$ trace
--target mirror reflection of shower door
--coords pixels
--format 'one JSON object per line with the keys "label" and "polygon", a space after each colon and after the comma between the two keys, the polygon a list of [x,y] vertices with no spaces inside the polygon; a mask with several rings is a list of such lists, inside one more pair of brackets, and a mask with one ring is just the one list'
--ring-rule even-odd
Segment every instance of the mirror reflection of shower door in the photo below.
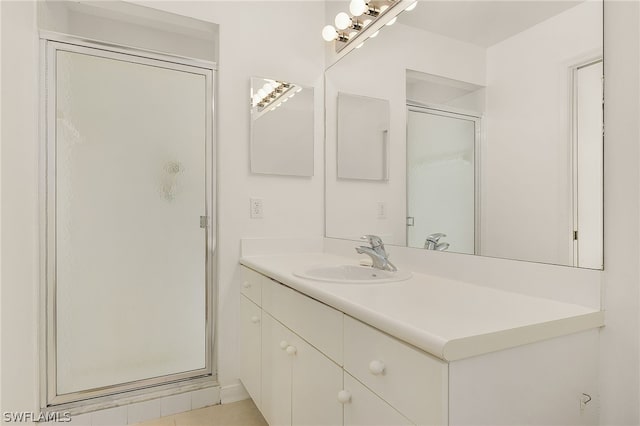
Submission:
{"label": "mirror reflection of shower door", "polygon": [[211,346],[212,338],[211,310],[212,278],[212,229],[202,217],[212,217],[212,84],[213,70],[90,48],[47,42],[47,87],[48,285],[48,403],[61,403],[190,378],[212,374]]}
{"label": "mirror reflection of shower door", "polygon": [[450,244],[448,251],[473,254],[475,250],[476,216],[475,181],[475,154],[477,118],[425,108],[411,106],[407,112],[407,216],[414,219],[408,221],[408,225],[412,222],[414,226],[407,226],[407,242],[409,247],[423,248],[428,235],[438,233],[447,234],[440,241]]}

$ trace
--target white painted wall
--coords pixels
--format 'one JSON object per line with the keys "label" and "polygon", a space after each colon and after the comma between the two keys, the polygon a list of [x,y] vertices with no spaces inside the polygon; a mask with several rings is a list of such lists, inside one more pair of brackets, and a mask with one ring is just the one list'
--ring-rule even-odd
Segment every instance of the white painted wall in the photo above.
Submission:
{"label": "white painted wall", "polygon": [[570,97],[569,68],[601,54],[602,40],[602,3],[590,1],[572,8],[487,49],[486,136],[481,149],[482,221],[482,255],[568,265],[573,265],[573,241]]}
{"label": "white painted wall", "polygon": [[[219,180],[218,283],[217,343],[219,379],[223,387],[236,385],[238,376],[237,346],[240,276],[238,264],[241,237],[318,236],[323,234],[323,122],[322,75],[324,67],[324,43],[317,33],[323,25],[323,4],[319,2],[177,2],[149,2],[144,5],[220,24],[220,39],[217,116],[218,172]],[[36,410],[38,406],[37,296],[38,292],[38,52],[35,2],[2,2],[2,199],[2,351],[0,365],[2,369],[2,410]],[[249,113],[248,104],[249,82],[251,76],[273,77],[315,87],[315,165],[316,175],[311,178],[300,178],[253,175],[249,173]],[[265,217],[259,221],[249,219],[249,196],[263,197]]]}
{"label": "white painted wall", "polygon": [[[326,123],[327,128],[326,141],[326,232],[328,236],[356,239],[365,234],[381,235],[388,244],[404,245],[406,240],[406,99],[405,74],[408,69],[468,82],[483,86],[485,74],[485,49],[399,24],[382,29],[378,37],[368,40],[362,48],[353,51],[331,67],[326,74]],[[337,92],[339,92],[388,100],[390,105],[389,150],[389,181],[357,181],[336,179]],[[386,219],[378,219],[376,206],[379,201],[386,204]]]}
{"label": "white painted wall", "polygon": [[639,347],[640,333],[638,317],[639,307],[639,284],[640,280],[639,261],[640,226],[639,193],[640,177],[638,170],[640,152],[638,146],[639,137],[638,120],[640,113],[638,76],[640,72],[639,60],[640,24],[638,2],[605,1],[604,67],[605,81],[605,186],[605,225],[603,288],[604,286],[603,307],[606,311],[606,327],[601,331],[600,376],[601,419],[599,423],[603,425],[634,425],[640,423],[640,354]]}
{"label": "white painted wall", "polygon": [[12,2],[1,2],[2,15],[1,30],[2,34],[2,91],[0,99],[2,106],[2,162],[1,166],[2,194],[1,215],[2,225],[2,273],[1,277],[2,293],[1,305],[2,327],[0,331],[2,342],[0,361],[2,372],[0,407],[2,411],[33,411],[37,408],[39,383],[37,339],[38,249],[38,127],[37,123],[38,69],[37,41],[35,29],[35,8],[32,3]]}
{"label": "white painted wall", "polygon": [[[0,377],[2,377],[2,364],[1,360],[3,352],[2,351],[3,344],[2,333],[2,284],[2,251],[2,231],[3,227],[2,214],[2,152],[2,103],[0,100]],[[2,89],[3,85],[2,74],[2,55],[0,55],[0,99],[2,98],[4,93]],[[2,12],[3,8],[0,4],[0,49],[2,46]],[[0,383],[0,413],[2,410],[2,386]]]}

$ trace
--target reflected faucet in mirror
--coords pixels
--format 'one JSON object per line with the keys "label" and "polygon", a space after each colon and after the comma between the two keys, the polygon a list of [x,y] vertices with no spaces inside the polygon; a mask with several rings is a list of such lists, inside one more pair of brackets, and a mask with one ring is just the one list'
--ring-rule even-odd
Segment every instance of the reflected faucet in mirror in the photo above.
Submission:
{"label": "reflected faucet in mirror", "polygon": [[388,256],[389,256],[385,249],[384,244],[381,238],[375,235],[366,235],[360,238],[367,241],[370,246],[360,246],[355,248],[356,252],[360,254],[366,254],[372,259],[372,267],[378,269],[394,272],[398,269],[389,261]]}
{"label": "reflected faucet in mirror", "polygon": [[441,233],[435,233],[427,236],[425,241],[424,248],[428,250],[444,251],[449,248],[450,244],[446,242],[439,242],[440,238],[446,237],[448,235]]}

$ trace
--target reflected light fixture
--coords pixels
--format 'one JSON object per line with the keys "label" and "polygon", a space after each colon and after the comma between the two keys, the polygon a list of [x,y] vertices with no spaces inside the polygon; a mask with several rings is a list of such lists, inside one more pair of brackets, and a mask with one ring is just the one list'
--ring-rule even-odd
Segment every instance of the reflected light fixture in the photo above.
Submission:
{"label": "reflected light fixture", "polygon": [[[349,9],[350,15],[344,11],[337,14],[334,20],[335,25],[326,25],[322,31],[322,36],[325,41],[330,42],[335,42],[336,53],[340,51],[352,41],[360,36],[362,30],[374,23],[384,15],[399,7],[409,11],[415,9],[418,0],[351,0],[349,4]],[[396,15],[385,24],[389,26],[394,24],[397,19]],[[361,47],[366,39],[361,39],[355,48]],[[376,31],[368,37],[371,38],[377,36],[379,31]]]}
{"label": "reflected light fixture", "polygon": [[[266,82],[264,86],[254,93],[252,92],[251,100],[252,112],[252,119],[256,120],[266,114],[277,109],[304,89],[301,86],[286,82],[265,79]],[[269,91],[265,93],[265,87],[269,87]]]}
{"label": "reflected light fixture", "polygon": [[294,95],[301,90],[301,88],[290,83],[272,80],[266,80],[267,82],[256,93],[252,93],[251,99],[252,107],[256,108],[257,112],[261,112],[268,107],[277,107],[281,104],[283,100],[288,98]]}

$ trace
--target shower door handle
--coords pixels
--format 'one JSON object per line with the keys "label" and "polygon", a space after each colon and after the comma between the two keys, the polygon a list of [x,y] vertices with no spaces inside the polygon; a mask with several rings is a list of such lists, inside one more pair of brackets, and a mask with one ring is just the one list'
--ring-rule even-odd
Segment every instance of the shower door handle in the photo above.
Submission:
{"label": "shower door handle", "polygon": [[206,216],[200,216],[200,228],[205,229],[208,227],[208,217]]}

